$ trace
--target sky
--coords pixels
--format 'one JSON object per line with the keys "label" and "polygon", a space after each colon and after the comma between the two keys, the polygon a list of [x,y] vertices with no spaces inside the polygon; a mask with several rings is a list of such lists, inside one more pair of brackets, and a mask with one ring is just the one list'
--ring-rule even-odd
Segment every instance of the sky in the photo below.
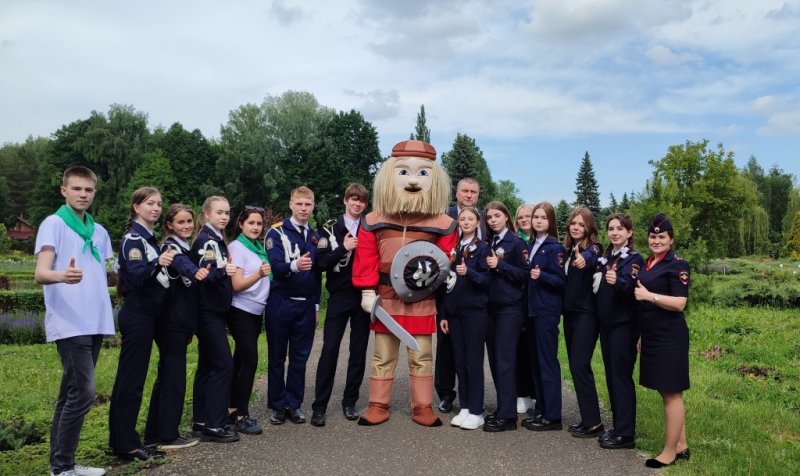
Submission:
{"label": "sky", "polygon": [[441,153],[450,149],[458,132],[471,136],[482,150],[494,180],[513,180],[526,202],[574,200],[575,178],[585,151],[590,154],[604,205],[611,194],[639,193],[653,170],[648,161],[662,159],[669,146],[706,139],[732,152],[739,168],[753,155],[766,171],[774,164],[800,178],[800,0],[784,0],[403,0],[251,0],[91,1],[3,0],[0,4],[0,143],[24,141],[28,136],[48,136],[65,124],[88,117],[91,111],[107,112],[110,104],[126,104],[148,114],[150,128],[179,122],[188,129],[200,129],[206,137],[216,138],[230,111],[290,90],[311,92],[323,106],[346,111],[357,109],[376,127],[383,155],[413,131],[420,105],[425,104],[432,145]]}

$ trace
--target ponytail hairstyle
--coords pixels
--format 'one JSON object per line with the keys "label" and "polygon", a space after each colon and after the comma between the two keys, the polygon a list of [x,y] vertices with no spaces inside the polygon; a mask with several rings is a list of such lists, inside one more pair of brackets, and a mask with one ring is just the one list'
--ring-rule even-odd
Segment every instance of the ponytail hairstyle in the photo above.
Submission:
{"label": "ponytail hairstyle", "polygon": [[177,203],[170,205],[164,217],[164,223],[165,239],[166,235],[175,234],[171,225],[174,220],[177,214],[182,211],[186,211],[191,215],[193,220],[195,219],[195,214],[193,209],[187,205],[181,203]]}
{"label": "ponytail hairstyle", "polygon": [[[598,241],[598,231],[596,222],[590,209],[586,207],[579,207],[574,210],[566,222],[564,246],[568,251],[578,245],[580,251],[586,250],[590,244]],[[581,216],[583,220],[584,224],[585,235],[577,244],[569,232],[570,224],[576,216]]]}
{"label": "ponytail hairstyle", "polygon": [[137,189],[133,192],[129,215],[125,227],[126,232],[130,231],[133,222],[137,216],[134,206],[143,203],[151,196],[157,194],[161,195],[159,190],[151,186],[144,186]]}
{"label": "ponytail hairstyle", "polygon": [[[621,213],[615,213],[609,216],[606,221],[606,232],[611,221],[615,219],[619,221],[622,226],[627,230],[631,232],[631,234],[625,246],[627,246],[631,251],[635,249],[634,241],[634,229],[632,219],[629,215],[619,212]],[[609,258],[613,249],[613,244],[609,243],[605,251],[604,256]]]}
{"label": "ponytail hairstyle", "polygon": [[[195,239],[206,223],[206,215],[210,210],[213,204],[220,201],[228,202],[226,198],[221,196],[214,195],[209,197],[203,202],[200,213],[196,221],[195,235]],[[222,229],[224,239],[227,242],[224,232]]]}
{"label": "ponytail hairstyle", "polygon": [[[545,212],[548,223],[548,235],[558,241],[558,235],[555,211],[553,205],[548,202],[540,202],[533,206],[533,211],[532,216],[537,210],[541,209]],[[535,231],[534,233],[533,240],[536,240]],[[531,219],[533,220],[533,216]]]}

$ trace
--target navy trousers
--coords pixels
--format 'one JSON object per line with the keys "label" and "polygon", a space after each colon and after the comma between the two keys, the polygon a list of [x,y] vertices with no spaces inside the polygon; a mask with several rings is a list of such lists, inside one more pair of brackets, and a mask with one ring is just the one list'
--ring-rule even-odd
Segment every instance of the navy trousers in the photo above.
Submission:
{"label": "navy trousers", "polygon": [[601,326],[600,333],[600,340],[613,418],[613,426],[615,434],[619,436],[635,437],[636,399],[633,371],[637,356],[636,345],[638,338],[638,332],[634,323],[624,323],[613,327],[606,328]]}
{"label": "navy trousers", "polygon": [[601,423],[598,398],[594,376],[591,366],[592,356],[597,343],[599,332],[598,320],[593,312],[591,313],[565,313],[564,320],[564,332],[570,370],[574,384],[582,422],[585,427],[593,427]]}
{"label": "navy trousers", "polygon": [[517,391],[516,386],[516,371],[517,349],[524,313],[522,305],[493,306],[489,305],[489,319],[487,333],[487,345],[490,367],[497,395],[497,418],[517,420],[516,406]]}
{"label": "navy trousers", "polygon": [[545,419],[552,420],[560,420],[562,415],[561,373],[558,357],[558,337],[559,331],[558,327],[560,316],[532,316],[536,348],[539,367],[539,372],[534,374],[537,400],[537,408]]}
{"label": "navy trousers", "polygon": [[[316,322],[315,313],[315,304],[312,299],[298,300],[272,294],[268,300],[266,311],[266,327],[268,346],[268,374],[267,407],[278,411],[286,408],[298,409],[303,404],[304,395],[306,364],[312,347]],[[286,363],[288,351],[288,367]]]}
{"label": "navy trousers", "polygon": [[252,314],[232,306],[227,316],[227,324],[235,343],[229,408],[236,408],[236,414],[243,417],[249,415],[249,404],[258,364],[258,339],[263,326],[263,316],[259,314]]}
{"label": "navy trousers", "polygon": [[226,329],[225,314],[209,310],[201,307],[198,313],[198,326],[197,330],[198,344],[198,363],[193,388],[193,421],[197,423],[204,423],[209,428],[220,428],[224,426],[228,414],[227,410],[230,399],[230,391],[233,369],[233,361]]}
{"label": "navy trousers", "polygon": [[164,442],[173,440],[179,436],[179,427],[183,411],[186,387],[186,358],[187,350],[192,334],[188,332],[156,330],[155,340],[159,350],[159,357],[157,377],[153,387],[145,430],[145,442]]}
{"label": "navy trousers", "polygon": [[345,291],[332,294],[329,298],[323,334],[323,344],[316,372],[315,385],[315,399],[312,405],[312,410],[326,412],[332,391],[341,342],[349,321],[350,327],[350,337],[348,361],[342,407],[355,407],[359,396],[359,390],[362,383],[366,364],[366,352],[370,334],[370,317],[361,307],[361,293]]}
{"label": "navy trousers", "polygon": [[484,346],[486,342],[488,319],[487,310],[462,312],[455,316],[448,316],[449,336],[452,344],[455,368],[458,379],[458,395],[461,409],[468,409],[471,414],[482,415],[484,410],[484,373],[483,369],[484,355]]}

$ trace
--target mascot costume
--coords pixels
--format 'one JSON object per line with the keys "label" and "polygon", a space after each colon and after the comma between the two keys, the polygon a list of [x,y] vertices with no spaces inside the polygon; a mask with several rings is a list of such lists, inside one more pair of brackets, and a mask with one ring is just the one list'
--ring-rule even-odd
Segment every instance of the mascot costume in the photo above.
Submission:
{"label": "mascot costume", "polygon": [[373,188],[373,211],[362,218],[353,265],[353,285],[362,289],[362,308],[372,316],[375,339],[371,373],[369,380],[369,407],[358,421],[359,425],[375,425],[388,421],[394,375],[401,341],[408,347],[409,382],[413,421],[424,426],[441,426],[441,421],[432,410],[433,391],[432,336],[436,331],[436,306],[434,292],[449,276],[450,269],[449,254],[458,239],[455,221],[446,214],[450,193],[450,181],[445,171],[436,162],[436,151],[431,145],[421,141],[409,140],[397,144],[392,151],[392,156],[378,169]]}

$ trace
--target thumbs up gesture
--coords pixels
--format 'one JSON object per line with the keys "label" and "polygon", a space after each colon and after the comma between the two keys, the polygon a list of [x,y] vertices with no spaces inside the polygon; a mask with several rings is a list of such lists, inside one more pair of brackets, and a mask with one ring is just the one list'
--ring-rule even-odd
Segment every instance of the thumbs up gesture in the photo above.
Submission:
{"label": "thumbs up gesture", "polygon": [[350,232],[349,232],[345,235],[343,245],[346,250],[349,251],[357,247],[358,243],[358,239],[350,234]]}
{"label": "thumbs up gesture", "polygon": [[616,263],[606,272],[605,279],[608,284],[613,286],[617,282]]}
{"label": "thumbs up gesture", "polygon": [[574,267],[578,269],[582,269],[586,267],[586,261],[579,252],[579,248],[577,244],[574,248],[574,257],[571,264]]}
{"label": "thumbs up gesture", "polygon": [[195,280],[198,281],[203,281],[209,274],[211,267],[210,263],[204,268],[199,268],[197,272],[195,274]]}
{"label": "thumbs up gesture", "polygon": [[487,256],[486,260],[487,266],[491,269],[496,269],[498,261],[498,258],[494,250],[492,248],[491,252],[491,256]]}
{"label": "thumbs up gesture", "polygon": [[540,279],[539,278],[541,274],[541,271],[538,265],[531,269],[531,278],[534,280]]}
{"label": "thumbs up gesture", "polygon": [[634,291],[634,294],[637,301],[641,301],[650,300],[649,297],[650,293],[640,280],[637,280],[637,285]]}
{"label": "thumbs up gesture", "polygon": [[70,284],[75,284],[79,283],[82,279],[83,274],[81,269],[76,267],[76,261],[75,257],[72,257],[65,271],[62,280],[63,283]]}
{"label": "thumbs up gesture", "polygon": [[227,262],[225,268],[226,273],[228,276],[232,276],[236,274],[239,268],[232,262],[232,256],[230,253],[227,258]]}
{"label": "thumbs up gesture", "polygon": [[312,269],[313,262],[309,252],[308,251],[297,260],[297,266],[298,270],[303,271],[308,271]]}
{"label": "thumbs up gesture", "polygon": [[169,266],[172,262],[174,258],[174,250],[170,247],[163,253],[159,256],[158,260],[158,264],[163,267]]}
{"label": "thumbs up gesture", "polygon": [[259,269],[259,273],[261,277],[265,277],[269,275],[271,271],[271,267],[270,267],[269,263],[263,262],[262,263]]}

